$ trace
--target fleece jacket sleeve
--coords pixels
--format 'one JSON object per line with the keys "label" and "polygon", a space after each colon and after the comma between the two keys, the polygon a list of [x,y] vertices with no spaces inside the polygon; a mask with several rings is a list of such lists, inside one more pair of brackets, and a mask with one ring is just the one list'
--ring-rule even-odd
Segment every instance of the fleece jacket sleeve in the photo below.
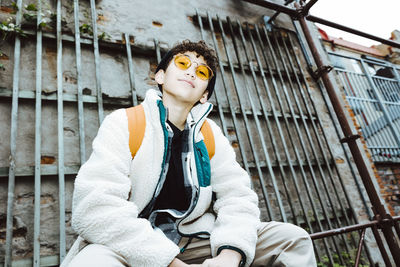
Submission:
{"label": "fleece jacket sleeve", "polygon": [[240,166],[236,160],[236,155],[228,140],[222,133],[219,127],[213,121],[208,120],[213,130],[215,141],[215,154],[211,161],[211,182],[217,198],[214,207],[217,217],[210,239],[211,247],[213,256],[217,255],[222,248],[230,248],[242,252],[245,256],[245,266],[249,266],[254,258],[257,239],[257,229],[260,222],[259,218],[260,212],[258,206],[258,198],[256,193],[251,189],[249,176],[245,170]]}
{"label": "fleece jacket sleeve", "polygon": [[131,162],[128,140],[129,135],[125,110],[121,109],[114,112],[105,118],[93,143],[93,151],[88,161],[81,167],[76,178],[73,198],[72,227],[80,236],[89,242],[107,246],[124,257],[130,266],[146,266],[153,267],[158,266],[163,267],[167,266],[179,252],[179,248],[160,231],[154,231],[148,220],[137,217],[139,212],[135,203],[128,201],[131,185],[129,174]]}

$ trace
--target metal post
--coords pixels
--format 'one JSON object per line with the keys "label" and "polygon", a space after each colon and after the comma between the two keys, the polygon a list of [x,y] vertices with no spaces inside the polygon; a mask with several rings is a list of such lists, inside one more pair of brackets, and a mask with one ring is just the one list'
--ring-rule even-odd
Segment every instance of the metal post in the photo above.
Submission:
{"label": "metal post", "polygon": [[[19,34],[15,36],[14,57],[12,101],[11,120],[10,147],[9,179],[8,182],[7,211],[6,228],[5,265],[5,267],[11,267],[12,257],[12,250],[13,228],[13,211],[14,197],[15,185],[16,151],[16,144],[18,124],[18,106],[19,84],[19,80],[20,54],[21,46]],[[22,15],[22,0],[18,0],[17,5],[18,9],[16,15],[16,25],[20,27]]]}
{"label": "metal post", "polygon": [[[365,162],[355,139],[351,138],[353,134],[349,123],[344,112],[338,97],[326,71],[322,71],[321,74],[322,79],[326,88],[334,109],[337,115],[345,137],[357,167],[372,204],[374,206],[374,210],[379,219],[384,218],[388,216],[384,207],[381,202],[372,182],[372,178],[369,173]],[[315,45],[308,27],[307,23],[303,17],[299,17],[299,21],[316,63],[319,69],[325,69],[320,55]],[[396,264],[400,266],[400,249],[394,237],[392,229],[390,227],[384,226],[382,230],[383,232]]]}
{"label": "metal post", "polygon": [[95,65],[96,87],[97,96],[98,108],[98,114],[99,124],[100,126],[102,122],[104,117],[103,101],[102,92],[101,82],[100,71],[100,62],[99,47],[98,43],[97,24],[97,14],[95,4],[95,0],[90,0],[91,12],[92,21],[93,35],[94,56],[95,60]]}
{"label": "metal post", "polygon": [[131,49],[130,40],[129,35],[125,33],[124,35],[125,39],[127,55],[128,62],[129,76],[131,90],[132,100],[132,105],[135,106],[138,104],[136,90],[134,73],[133,68],[132,56]]}
{"label": "metal post", "polygon": [[74,0],[74,14],[75,36],[75,44],[76,60],[77,82],[78,107],[79,132],[80,148],[80,162],[82,166],[86,160],[85,136],[84,121],[84,116],[83,97],[81,81],[82,81],[81,74],[81,53],[80,40],[79,17],[79,5],[78,0]]}
{"label": "metal post", "polygon": [[355,267],[358,267],[359,266],[360,256],[361,258],[362,245],[364,240],[365,234],[366,229],[363,229],[361,234],[358,247],[357,252],[355,263]]}
{"label": "metal post", "polygon": [[159,65],[159,63],[161,60],[161,53],[158,39],[154,39],[154,43],[156,54],[157,65],[158,63]]}
{"label": "metal post", "polygon": [[61,9],[62,0],[57,0],[57,19],[56,23],[57,35],[57,116],[58,126],[57,130],[58,134],[58,171],[59,193],[59,235],[60,239],[59,246],[59,254],[60,252],[59,260],[60,264],[62,262],[66,254],[66,242],[65,209],[65,187],[64,152],[64,131],[63,124],[64,126],[63,117],[64,114],[63,109],[63,86],[62,63],[62,34],[61,30],[62,8]]}
{"label": "metal post", "polygon": [[33,242],[34,246],[33,261],[33,267],[40,267],[40,217],[41,195],[41,126],[41,114],[42,106],[41,108],[42,76],[42,32],[40,24],[41,22],[41,2],[42,1],[38,0],[37,13],[37,33],[36,56],[36,94],[35,117],[35,173],[34,186],[35,184],[34,193],[34,237]]}

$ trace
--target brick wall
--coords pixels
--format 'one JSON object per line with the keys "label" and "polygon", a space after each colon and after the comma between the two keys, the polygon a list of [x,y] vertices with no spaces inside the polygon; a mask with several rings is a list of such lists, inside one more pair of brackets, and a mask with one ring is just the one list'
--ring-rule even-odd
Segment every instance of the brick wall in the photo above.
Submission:
{"label": "brick wall", "polygon": [[392,216],[400,214],[400,164],[389,164],[391,165],[383,164],[376,164],[382,185],[381,188],[381,193],[385,200],[389,206],[390,212]]}

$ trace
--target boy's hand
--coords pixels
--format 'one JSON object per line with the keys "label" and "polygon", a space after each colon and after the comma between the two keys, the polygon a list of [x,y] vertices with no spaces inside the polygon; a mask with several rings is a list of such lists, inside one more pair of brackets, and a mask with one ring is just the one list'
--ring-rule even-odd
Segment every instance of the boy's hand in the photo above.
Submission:
{"label": "boy's hand", "polygon": [[220,254],[214,258],[205,260],[201,266],[204,267],[238,267],[241,260],[241,254],[233,250],[227,249],[223,249]]}

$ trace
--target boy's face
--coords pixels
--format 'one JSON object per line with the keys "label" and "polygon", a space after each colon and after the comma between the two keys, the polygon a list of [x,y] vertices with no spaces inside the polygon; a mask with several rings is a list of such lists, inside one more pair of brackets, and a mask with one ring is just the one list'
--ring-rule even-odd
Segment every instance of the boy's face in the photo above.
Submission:
{"label": "boy's face", "polygon": [[[155,79],[158,84],[162,85],[163,91],[163,97],[172,97],[179,101],[189,104],[193,106],[199,101],[204,104],[207,100],[208,92],[206,90],[209,80],[200,79],[196,74],[196,68],[200,65],[207,65],[203,57],[204,56],[199,56],[194,52],[184,52],[174,56],[165,71],[160,69],[155,75]],[[174,60],[177,55],[185,55],[190,59],[191,63],[190,67],[184,70],[176,66]]]}

